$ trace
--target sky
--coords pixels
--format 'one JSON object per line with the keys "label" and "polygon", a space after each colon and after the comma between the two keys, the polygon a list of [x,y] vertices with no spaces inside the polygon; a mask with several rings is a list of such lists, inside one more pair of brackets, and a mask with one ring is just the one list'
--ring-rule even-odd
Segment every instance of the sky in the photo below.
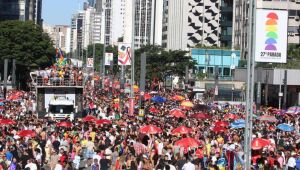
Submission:
{"label": "sky", "polygon": [[43,0],[42,3],[43,3],[42,12],[42,17],[44,21],[45,24],[52,25],[70,25],[71,23],[71,18],[72,14],[76,13],[79,9],[82,9],[82,5],[84,1],[85,0]]}

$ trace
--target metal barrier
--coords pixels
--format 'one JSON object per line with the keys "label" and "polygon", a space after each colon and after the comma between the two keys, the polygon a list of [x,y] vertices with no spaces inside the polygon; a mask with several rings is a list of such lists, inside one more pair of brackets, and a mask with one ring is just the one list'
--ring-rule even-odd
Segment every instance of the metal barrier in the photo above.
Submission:
{"label": "metal barrier", "polygon": [[36,86],[83,86],[83,80],[64,78],[52,77],[48,78],[48,79],[36,77],[34,80],[33,84]]}

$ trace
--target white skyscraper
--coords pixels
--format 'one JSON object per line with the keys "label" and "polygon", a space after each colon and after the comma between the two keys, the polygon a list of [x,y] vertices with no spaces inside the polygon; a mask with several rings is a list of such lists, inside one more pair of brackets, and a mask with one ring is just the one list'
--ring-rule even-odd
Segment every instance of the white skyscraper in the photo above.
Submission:
{"label": "white skyscraper", "polygon": [[[106,45],[116,45],[118,41],[119,38],[123,37],[124,31],[124,26],[125,6],[125,0],[102,0],[103,3],[102,8],[103,6],[102,14],[102,18],[104,18],[102,21],[102,25],[106,26],[105,27],[103,27],[101,31],[104,32],[104,28],[105,28],[105,33],[104,33]],[[105,42],[104,41],[104,35],[101,39],[101,43]],[[105,17],[104,14],[104,9],[105,11]]]}
{"label": "white skyscraper", "polygon": [[[134,25],[135,31],[135,45],[138,49],[141,45],[152,44],[161,45],[162,41],[162,29],[163,7],[163,0],[135,0],[135,27]],[[132,37],[132,4],[133,0],[126,0],[125,12],[124,29],[124,43],[131,43]]]}

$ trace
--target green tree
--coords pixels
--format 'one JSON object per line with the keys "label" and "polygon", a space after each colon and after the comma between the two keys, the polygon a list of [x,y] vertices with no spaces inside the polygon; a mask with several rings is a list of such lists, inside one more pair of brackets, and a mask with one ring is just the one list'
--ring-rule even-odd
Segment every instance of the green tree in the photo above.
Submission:
{"label": "green tree", "polygon": [[[95,44],[95,64],[96,70],[99,70],[101,67],[102,62],[103,58],[103,44],[97,44],[99,43]],[[106,51],[108,53],[113,53],[114,55],[114,73],[115,75],[118,70],[117,63],[118,65],[117,59],[118,51],[118,47],[116,46],[106,46],[105,52]],[[88,57],[93,57],[93,49],[94,45],[92,44],[88,46]],[[107,68],[109,67],[107,66],[106,66]],[[85,55],[85,52],[84,53]],[[85,61],[84,62],[85,64]]]}
{"label": "green tree", "polygon": [[147,57],[147,64],[146,68],[147,70],[146,79],[151,80],[155,77],[159,79],[159,80],[163,80],[165,75],[169,73],[170,73],[177,76],[182,77],[185,75],[185,67],[188,66],[189,68],[193,68],[196,62],[192,60],[191,56],[187,55],[189,53],[186,51],[179,50],[171,51],[173,50],[167,51],[165,51],[162,47],[154,45],[146,45],[144,46],[143,46],[139,49],[135,51],[135,64],[136,68],[135,72],[136,80],[138,80],[140,75],[140,60],[141,54],[145,52]]}
{"label": "green tree", "polygon": [[48,35],[44,33],[41,27],[30,21],[2,21],[0,24],[0,55],[1,53],[0,59],[2,60],[6,58],[9,59],[16,59],[18,65],[22,65],[30,68],[40,66],[46,66],[51,65],[51,59],[55,54],[55,50],[51,41]]}

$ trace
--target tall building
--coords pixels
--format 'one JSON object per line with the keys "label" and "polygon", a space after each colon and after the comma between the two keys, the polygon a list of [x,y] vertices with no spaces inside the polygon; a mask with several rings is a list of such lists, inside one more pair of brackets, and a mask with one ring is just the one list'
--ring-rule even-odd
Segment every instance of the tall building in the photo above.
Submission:
{"label": "tall building", "polygon": [[[134,33],[135,31],[134,39],[135,47],[138,48],[143,45],[150,44],[162,45],[162,33],[163,21],[162,23],[163,15],[163,0],[135,0],[135,16]],[[126,0],[125,6],[125,10],[124,31],[124,43],[131,43],[132,39],[132,4],[133,0]]]}
{"label": "tall building", "polygon": [[[270,9],[277,10],[275,9],[282,10],[288,10],[288,43],[291,44],[300,44],[300,5],[299,0],[257,0],[257,8]],[[247,53],[246,48],[247,50],[247,27],[248,23],[247,22],[249,6],[246,1],[242,0],[236,0],[234,6],[235,10],[234,8],[235,13],[234,13],[232,41],[234,49],[240,49],[242,53],[240,57],[246,58]]]}
{"label": "tall building", "polygon": [[71,40],[70,39],[71,33],[71,29],[69,26],[65,25],[61,25],[51,26],[44,24],[43,27],[44,32],[48,33],[52,41],[55,48],[59,48],[66,53],[69,53],[70,51],[70,44]]}
{"label": "tall building", "polygon": [[70,51],[71,51],[73,55],[72,57],[76,57],[79,58],[83,56],[83,27],[84,13],[83,11],[79,11],[79,12],[73,15],[71,19],[71,28],[70,47]]}
{"label": "tall building", "polygon": [[22,21],[29,20],[34,21],[35,23],[40,25],[42,26],[43,21],[41,17],[42,11],[42,0],[0,0],[0,21],[3,20],[24,20]]}
{"label": "tall building", "polygon": [[[104,34],[103,38],[100,42],[104,42],[104,36],[106,45],[118,44],[117,43],[119,38],[123,37],[124,33],[124,26],[125,6],[125,0],[103,0],[102,2],[104,3],[102,7],[103,7],[102,12],[102,18],[103,16],[102,24],[105,27],[102,27],[102,31]],[[104,14],[104,10],[105,12],[105,17]]]}
{"label": "tall building", "polygon": [[165,22],[163,30],[163,47],[167,49],[177,50],[180,49],[185,50],[193,47],[198,44],[201,44],[205,46],[221,46],[220,37],[221,29],[220,25],[221,9],[221,0],[164,0],[164,22]]}

